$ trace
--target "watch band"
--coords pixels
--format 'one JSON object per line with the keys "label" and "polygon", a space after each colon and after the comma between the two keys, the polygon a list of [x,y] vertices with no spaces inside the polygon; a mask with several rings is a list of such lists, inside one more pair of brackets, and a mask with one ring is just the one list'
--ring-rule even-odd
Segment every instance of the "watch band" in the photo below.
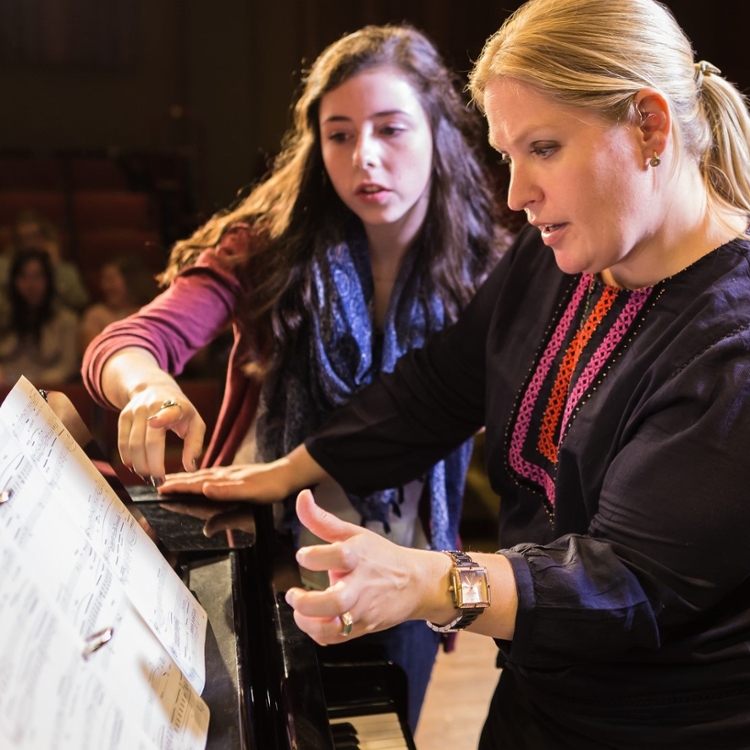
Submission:
{"label": "watch band", "polygon": [[[454,600],[454,604],[459,611],[458,617],[446,624],[441,626],[426,620],[426,624],[434,631],[441,633],[455,632],[465,628],[476,620],[488,605],[489,601],[481,606],[472,607],[468,606],[458,607],[458,593],[453,585],[451,588]],[[484,568],[476,563],[470,556],[460,550],[443,551],[452,558],[454,569],[465,570],[479,570],[486,576],[486,572]],[[489,585],[487,591],[489,598]]]}

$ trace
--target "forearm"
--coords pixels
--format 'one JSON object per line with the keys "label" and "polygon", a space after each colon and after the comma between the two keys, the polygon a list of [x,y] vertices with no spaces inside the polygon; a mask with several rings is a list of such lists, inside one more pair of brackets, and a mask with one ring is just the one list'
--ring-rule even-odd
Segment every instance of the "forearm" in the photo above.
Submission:
{"label": "forearm", "polygon": [[467,367],[454,366],[446,378],[440,376],[449,368],[434,364],[434,359],[451,358],[465,364],[470,357],[455,354],[454,332],[435,335],[422,350],[410,352],[400,360],[394,373],[383,374],[370,386],[357,393],[349,402],[331,415],[320,429],[304,442],[310,453],[347,491],[362,495],[407,483],[429,471],[435,464],[456,450],[483,425],[483,366],[475,367],[473,380]]}
{"label": "forearm", "polygon": [[168,385],[172,388],[178,387],[174,378],[160,368],[155,357],[149,351],[136,347],[128,347],[117,351],[108,358],[101,371],[101,390],[106,399],[120,410],[132,399],[134,395],[148,387],[160,384]]}
{"label": "forearm", "polygon": [[304,445],[300,445],[288,454],[269,465],[278,467],[278,473],[284,483],[282,497],[288,496],[304,488],[308,488],[325,481],[331,480],[330,476],[312,457]]}

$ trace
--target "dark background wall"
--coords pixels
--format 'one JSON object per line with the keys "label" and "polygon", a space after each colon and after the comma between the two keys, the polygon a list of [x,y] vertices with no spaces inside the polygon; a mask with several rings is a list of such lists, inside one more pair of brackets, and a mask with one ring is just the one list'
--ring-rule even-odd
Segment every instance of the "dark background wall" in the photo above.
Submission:
{"label": "dark background wall", "polygon": [[[42,154],[64,149],[119,150],[182,146],[190,153],[194,178],[204,213],[226,204],[258,171],[265,155],[274,152],[288,122],[289,106],[302,69],[330,42],[364,24],[408,20],[428,32],[457,71],[468,72],[484,41],[520,3],[471,0],[245,0],[49,0],[2,0],[0,7],[0,150],[23,149]],[[706,3],[695,0],[672,0],[668,4],[693,41],[700,58],[710,59],[744,90],[750,87],[750,69],[744,49],[744,31],[750,21],[750,4],[745,0],[714,0],[709,11]]]}

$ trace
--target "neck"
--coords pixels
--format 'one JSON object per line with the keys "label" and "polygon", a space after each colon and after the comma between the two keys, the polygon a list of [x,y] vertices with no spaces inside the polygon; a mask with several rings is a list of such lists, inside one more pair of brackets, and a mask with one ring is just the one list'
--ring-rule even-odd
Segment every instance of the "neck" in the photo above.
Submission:
{"label": "neck", "polygon": [[631,289],[649,286],[678,273],[722,245],[744,234],[747,227],[747,219],[735,211],[720,207],[713,209],[709,206],[707,194],[696,168],[694,174],[681,178],[686,187],[671,192],[671,199],[657,209],[659,216],[668,218],[659,221],[655,230],[640,239],[623,261],[601,272],[601,278],[605,283]]}
{"label": "neck", "polygon": [[365,228],[368,243],[371,266],[374,278],[394,281],[398,275],[403,259],[416,236],[418,230],[414,231],[409,228],[391,224],[386,225],[370,226]]}
{"label": "neck", "polygon": [[407,233],[396,231],[392,225],[384,225],[374,228],[370,227],[366,229],[374,291],[374,322],[377,330],[382,330],[394,285],[399,273],[403,259],[414,239],[416,233]]}

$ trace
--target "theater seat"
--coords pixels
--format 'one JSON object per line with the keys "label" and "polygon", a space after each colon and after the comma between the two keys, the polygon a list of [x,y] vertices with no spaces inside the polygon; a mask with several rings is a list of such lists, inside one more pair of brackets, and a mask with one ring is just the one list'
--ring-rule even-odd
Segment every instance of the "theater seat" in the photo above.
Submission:
{"label": "theater seat", "polygon": [[126,175],[119,165],[116,159],[106,156],[69,156],[67,160],[70,189],[74,191],[89,190],[118,190],[122,191],[128,189],[128,180]]}
{"label": "theater seat", "polygon": [[0,225],[9,226],[13,225],[19,214],[25,211],[32,210],[40,214],[61,228],[66,226],[66,201],[64,192],[55,190],[19,189],[0,190]]}
{"label": "theater seat", "polygon": [[80,190],[72,193],[72,212],[73,230],[77,235],[94,230],[106,229],[153,230],[159,225],[149,195],[145,193],[116,190]]}
{"label": "theater seat", "polygon": [[0,190],[12,190],[23,189],[60,191],[65,189],[65,179],[62,160],[54,157],[44,157],[0,155]]}

